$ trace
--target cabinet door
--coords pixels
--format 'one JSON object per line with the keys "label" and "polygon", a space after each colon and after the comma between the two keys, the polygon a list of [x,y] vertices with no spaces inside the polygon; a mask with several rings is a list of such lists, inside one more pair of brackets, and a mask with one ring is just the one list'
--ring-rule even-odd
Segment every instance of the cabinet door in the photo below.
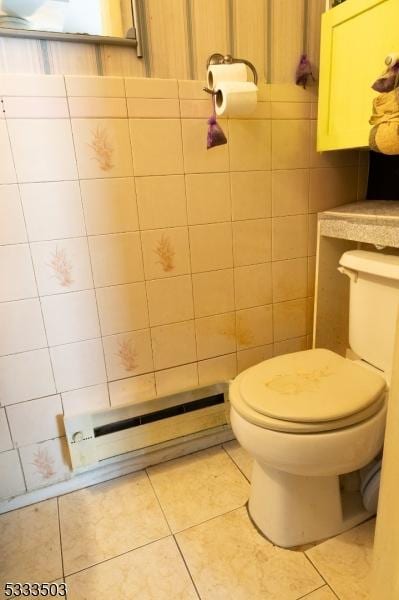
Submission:
{"label": "cabinet door", "polygon": [[318,130],[318,151],[368,146],[369,124],[372,108],[372,102],[376,94],[370,87],[385,69],[385,58],[390,53],[399,51],[399,0],[346,0],[344,3],[323,14],[322,21]]}

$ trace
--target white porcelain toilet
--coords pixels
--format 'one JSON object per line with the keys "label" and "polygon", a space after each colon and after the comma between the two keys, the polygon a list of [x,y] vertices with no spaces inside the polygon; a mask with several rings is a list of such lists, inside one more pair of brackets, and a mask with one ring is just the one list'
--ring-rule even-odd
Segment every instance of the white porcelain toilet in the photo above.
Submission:
{"label": "white porcelain toilet", "polygon": [[238,375],[230,385],[231,426],[239,442],[254,458],[248,511],[258,528],[275,544],[285,547],[297,546],[335,535],[363,521],[372,515],[364,509],[360,492],[345,488],[343,475],[356,471],[370,462],[382,449],[385,425],[387,383],[391,367],[396,319],[399,303],[399,257],[368,251],[348,251],[341,257],[339,270],[350,277],[349,342],[352,352],[360,359],[352,361],[326,349],[314,349],[275,357],[252,367]]}

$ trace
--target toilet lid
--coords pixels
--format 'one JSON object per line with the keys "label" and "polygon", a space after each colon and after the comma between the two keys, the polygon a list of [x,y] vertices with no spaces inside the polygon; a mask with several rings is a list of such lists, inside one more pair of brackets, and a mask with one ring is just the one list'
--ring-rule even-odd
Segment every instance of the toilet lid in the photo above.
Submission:
{"label": "toilet lid", "polygon": [[387,384],[382,376],[328,350],[322,349],[313,349],[301,352],[279,356],[260,363],[241,374],[239,382],[239,395],[244,405],[247,405],[251,413],[257,413],[259,417],[263,415],[268,418],[295,423],[317,424],[322,422],[339,421],[356,414],[369,413],[369,407],[380,400]]}

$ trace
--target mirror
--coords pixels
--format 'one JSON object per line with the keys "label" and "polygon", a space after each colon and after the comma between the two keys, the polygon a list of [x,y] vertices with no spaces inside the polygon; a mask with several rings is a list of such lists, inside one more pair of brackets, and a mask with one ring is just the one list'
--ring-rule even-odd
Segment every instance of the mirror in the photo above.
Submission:
{"label": "mirror", "polygon": [[126,39],[135,39],[132,12],[132,0],[0,0],[0,36],[13,29],[16,35],[26,33],[40,32],[102,36]]}

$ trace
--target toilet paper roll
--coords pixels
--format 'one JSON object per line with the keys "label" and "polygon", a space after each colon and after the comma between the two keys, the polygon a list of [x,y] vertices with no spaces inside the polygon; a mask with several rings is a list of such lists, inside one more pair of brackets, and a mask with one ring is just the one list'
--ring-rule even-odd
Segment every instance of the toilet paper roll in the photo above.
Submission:
{"label": "toilet paper roll", "polygon": [[257,102],[257,86],[252,82],[221,82],[216,89],[215,104],[216,114],[220,116],[233,117],[244,117],[249,115],[255,110]]}
{"label": "toilet paper roll", "polygon": [[209,65],[207,72],[207,84],[210,89],[215,89],[221,81],[240,81],[244,82],[248,80],[247,71],[247,66],[243,63],[235,63],[231,64]]}

